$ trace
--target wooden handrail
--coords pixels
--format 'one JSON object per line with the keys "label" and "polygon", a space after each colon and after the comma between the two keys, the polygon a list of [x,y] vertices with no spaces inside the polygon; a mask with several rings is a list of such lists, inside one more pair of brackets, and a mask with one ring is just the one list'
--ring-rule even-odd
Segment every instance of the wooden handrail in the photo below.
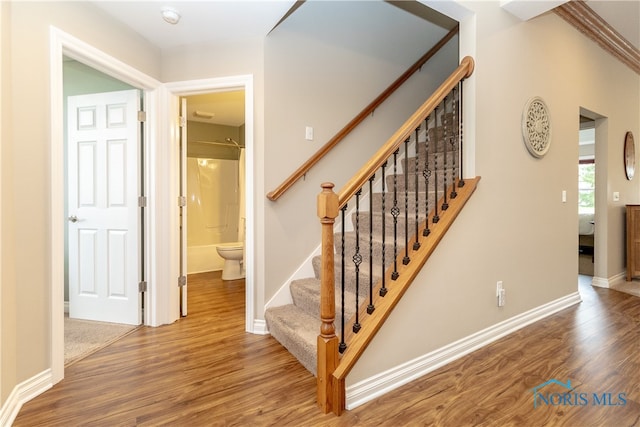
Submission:
{"label": "wooden handrail", "polygon": [[276,201],[280,197],[296,182],[302,177],[330,151],[350,133],[355,128],[390,96],[432,57],[449,41],[458,33],[459,27],[454,28],[396,80],[384,91],[366,107],[334,136],[275,189],[267,194],[267,198],[272,201]]}
{"label": "wooden handrail", "polygon": [[[343,208],[389,159],[397,151],[402,143],[408,142],[412,132],[416,131],[416,145],[418,140],[417,129],[454,89],[461,82],[472,74],[474,69],[473,58],[466,56],[454,71],[389,139],[337,194],[333,192],[333,184],[324,182],[322,192],[318,197],[318,212],[322,225],[322,265],[320,291],[321,330],[318,337],[317,392],[318,404],[325,413],[331,411],[338,415],[345,409],[345,382],[346,376],[420,270],[476,187],[479,178],[472,179],[466,186],[452,177],[451,187],[443,189],[442,200],[437,200],[435,204],[443,206],[443,217],[436,220],[437,210],[427,213],[427,218],[423,225],[425,230],[430,222],[433,226],[430,234],[418,233],[407,241],[417,239],[410,258],[408,251],[404,254],[409,262],[404,262],[403,254],[397,254],[393,270],[389,269],[384,274],[387,282],[394,281],[393,289],[385,288],[385,292],[379,296],[385,279],[376,285],[375,291],[369,290],[376,303],[370,302],[376,309],[370,312],[363,307],[363,317],[368,317],[366,324],[355,336],[351,335],[350,343],[337,364],[338,351],[345,343],[344,334],[339,345],[333,323],[335,319],[335,286],[333,224],[339,210]],[[447,194],[451,194],[453,203],[446,208]],[[457,186],[458,191],[454,199],[453,193]],[[409,208],[405,199],[405,209]],[[416,179],[416,192],[419,185]],[[383,237],[383,255],[385,250]],[[439,197],[436,189],[435,198]],[[346,327],[343,322],[343,332]],[[416,213],[418,208],[416,199]]]}
{"label": "wooden handrail", "polygon": [[359,171],[352,179],[345,184],[338,194],[340,209],[349,200],[399,147],[403,143],[425,118],[429,114],[433,111],[460,81],[468,77],[473,73],[474,65],[474,61],[471,57],[467,56],[462,59],[460,64],[456,69],[428,99],[425,103],[416,110],[413,114],[388,140]]}

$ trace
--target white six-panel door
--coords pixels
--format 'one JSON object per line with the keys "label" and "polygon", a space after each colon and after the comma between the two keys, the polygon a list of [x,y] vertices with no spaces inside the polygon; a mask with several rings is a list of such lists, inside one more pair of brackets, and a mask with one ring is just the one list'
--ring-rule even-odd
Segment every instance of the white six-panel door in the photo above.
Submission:
{"label": "white six-panel door", "polygon": [[122,91],[68,97],[68,166],[68,254],[69,276],[69,316],[73,318],[132,324],[141,324],[140,294],[138,290],[140,262],[139,245],[139,212],[138,203],[140,167],[140,129],[138,118],[140,95],[138,90]]}

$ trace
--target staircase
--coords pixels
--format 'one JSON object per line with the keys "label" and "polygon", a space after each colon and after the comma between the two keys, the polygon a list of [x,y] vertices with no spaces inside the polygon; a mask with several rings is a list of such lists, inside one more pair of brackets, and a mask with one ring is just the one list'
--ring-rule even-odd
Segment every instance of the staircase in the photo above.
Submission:
{"label": "staircase", "polygon": [[289,285],[293,304],[267,309],[265,317],[270,333],[317,377],[317,400],[322,411],[340,415],[345,407],[345,378],[413,281],[476,188],[479,178],[464,179],[462,100],[463,80],[472,74],[474,66],[473,58],[465,57],[460,65],[354,175],[337,194],[332,183],[323,183],[318,199],[318,215],[321,225],[322,255],[313,260],[314,277],[295,280]]}
{"label": "staircase", "polygon": [[[355,231],[347,231],[344,235],[345,253],[345,323],[355,315],[356,297],[356,268],[352,260],[357,244],[363,261],[359,266],[358,291],[358,303],[367,303],[369,296],[369,283],[378,284],[383,274],[394,262],[394,217],[391,213],[394,195],[392,191],[386,191],[384,214],[382,210],[383,191],[373,191],[371,203],[372,211],[364,210],[350,214],[350,222],[354,230],[358,221],[361,232],[357,240]],[[319,255],[313,259],[314,277],[291,281],[290,288],[293,304],[267,309],[265,317],[271,335],[293,354],[307,370],[316,376],[317,366],[317,337],[320,330],[320,289],[321,260]],[[428,191],[422,173],[426,165],[429,170],[437,170],[441,177],[450,178],[455,171],[450,167],[436,168],[434,161],[443,162],[445,143],[433,144],[429,148],[429,163],[424,163],[427,150],[426,140],[413,144],[413,156],[397,160],[395,175],[392,165],[387,168],[392,170],[385,178],[385,189],[393,189],[395,185],[399,211],[396,230],[396,254],[404,254],[405,230],[409,232],[409,244],[415,239],[416,216],[415,202],[417,193],[419,210],[418,225],[426,220],[423,209],[427,200],[430,207],[434,207],[436,202],[435,181],[430,179]],[[342,307],[341,289],[342,283],[341,263],[342,235],[338,231],[335,235],[335,279],[336,313],[341,313]],[[407,227],[404,213],[405,183],[407,183],[408,215]],[[447,144],[448,157],[458,155],[451,145]],[[342,323],[336,319],[336,335],[341,336]],[[452,131],[450,113],[445,120],[450,135]],[[415,152],[419,153],[417,161],[418,167],[418,187],[416,192],[416,161]],[[370,258],[369,229],[373,229]],[[442,136],[444,131],[441,125],[437,132]],[[368,209],[370,204],[366,200],[364,208]],[[385,269],[382,268],[383,248]],[[433,131],[430,136],[434,140]],[[383,243],[383,227],[385,239]]]}

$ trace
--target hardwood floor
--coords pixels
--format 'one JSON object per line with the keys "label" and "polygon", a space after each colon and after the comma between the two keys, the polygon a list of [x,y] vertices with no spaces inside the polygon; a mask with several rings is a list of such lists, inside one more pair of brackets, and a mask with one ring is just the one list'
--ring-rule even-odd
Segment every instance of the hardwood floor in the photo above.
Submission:
{"label": "hardwood floor", "polygon": [[[252,335],[244,332],[244,281],[222,282],[217,273],[189,276],[189,316],[173,324],[157,328],[144,327],[68,368],[63,382],[24,405],[15,421],[14,426],[264,426],[389,426],[412,425],[463,426],[640,426],[640,298],[610,290],[581,285],[582,303],[525,328],[369,403],[347,412],[341,417],[320,414],[315,402],[315,378],[270,336]],[[572,393],[563,404],[549,405],[539,398],[535,409],[533,388],[552,378],[562,382],[571,381]],[[567,390],[555,384],[546,386],[551,402],[558,401]],[[625,405],[606,406],[601,403],[621,403],[620,392]],[[597,394],[598,402],[593,403],[593,393]]]}

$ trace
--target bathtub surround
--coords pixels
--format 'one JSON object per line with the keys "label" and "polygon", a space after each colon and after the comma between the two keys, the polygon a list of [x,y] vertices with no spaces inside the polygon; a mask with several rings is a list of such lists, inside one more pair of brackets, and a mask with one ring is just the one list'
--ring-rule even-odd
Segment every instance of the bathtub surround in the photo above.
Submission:
{"label": "bathtub surround", "polygon": [[216,253],[216,244],[238,241],[238,205],[239,201],[238,180],[238,161],[234,160],[187,157],[187,188],[188,192],[187,209],[187,268],[189,273],[219,270],[223,268],[224,260]]}

